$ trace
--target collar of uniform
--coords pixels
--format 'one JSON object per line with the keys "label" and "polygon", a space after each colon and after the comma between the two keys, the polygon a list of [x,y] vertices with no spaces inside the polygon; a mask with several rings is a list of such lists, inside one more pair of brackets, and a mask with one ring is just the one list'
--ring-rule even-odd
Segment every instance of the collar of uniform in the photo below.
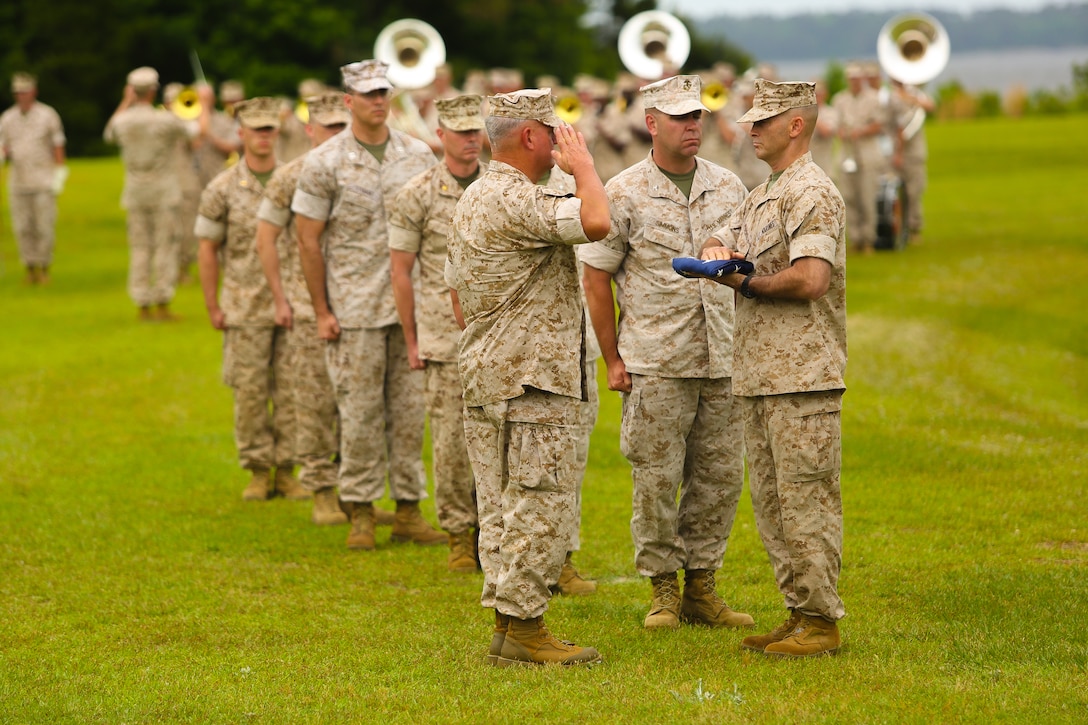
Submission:
{"label": "collar of uniform", "polygon": [[709,178],[705,163],[696,156],[696,167],[689,198],[685,198],[675,183],[664,174],[654,160],[651,151],[647,156],[646,161],[652,166],[653,172],[648,190],[650,196],[656,198],[667,198],[687,207],[704,193],[714,187]]}
{"label": "collar of uniform", "polygon": [[806,162],[811,161],[811,153],[807,152],[790,164],[782,173],[772,186],[770,190],[766,190],[767,179],[765,179],[757,189],[763,190],[762,200],[778,199],[782,195],[782,191],[788,184],[791,178],[798,173],[801,168]]}
{"label": "collar of uniform", "polygon": [[531,184],[532,182],[525,173],[513,166],[504,162],[498,161],[493,159],[488,166],[488,172],[499,173],[518,177],[526,182]]}
{"label": "collar of uniform", "polygon": [[[264,187],[260,183],[256,176],[245,162],[244,157],[240,157],[232,168],[235,169],[237,184],[244,188],[256,190],[259,193],[263,193]],[[278,169],[281,165],[277,163],[273,170]]]}

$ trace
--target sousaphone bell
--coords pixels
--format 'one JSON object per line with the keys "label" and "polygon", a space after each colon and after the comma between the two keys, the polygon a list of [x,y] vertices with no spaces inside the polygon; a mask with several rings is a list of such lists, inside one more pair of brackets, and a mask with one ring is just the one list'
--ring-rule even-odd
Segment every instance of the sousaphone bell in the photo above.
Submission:
{"label": "sousaphone bell", "polygon": [[662,78],[667,67],[678,69],[682,67],[690,52],[691,44],[690,36],[684,24],[675,16],[662,11],[652,10],[638,13],[627,21],[621,28],[618,39],[618,50],[620,58],[627,70],[639,78],[655,81]]}
{"label": "sousaphone bell", "polygon": [[434,81],[437,68],[446,61],[446,49],[441,36],[433,26],[421,20],[408,18],[396,21],[385,27],[379,34],[375,42],[374,57],[388,64],[387,78],[397,89],[417,89],[426,87]]}
{"label": "sousaphone bell", "polygon": [[892,78],[908,85],[922,85],[937,77],[947,64],[950,54],[950,43],[945,29],[937,19],[925,13],[909,13],[893,17],[882,27],[877,40],[877,54],[881,67]]}

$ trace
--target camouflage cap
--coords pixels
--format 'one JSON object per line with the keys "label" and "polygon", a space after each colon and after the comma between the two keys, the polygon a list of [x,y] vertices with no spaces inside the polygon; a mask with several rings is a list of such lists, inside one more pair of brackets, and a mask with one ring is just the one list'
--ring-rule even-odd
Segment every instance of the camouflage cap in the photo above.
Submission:
{"label": "camouflage cap", "polygon": [[452,98],[435,100],[435,104],[439,119],[443,126],[454,131],[463,131],[480,130],[485,127],[481,109],[483,99],[481,95],[467,94]]}
{"label": "camouflage cap", "polygon": [[393,84],[388,80],[387,75],[389,64],[379,60],[367,60],[354,62],[341,67],[341,74],[344,87],[361,94],[383,89],[393,89]]}
{"label": "camouflage cap", "polygon": [[167,105],[171,104],[176,99],[183,89],[184,87],[180,82],[172,82],[167,84],[163,88],[163,103]]}
{"label": "camouflage cap", "polygon": [[308,78],[301,81],[298,86],[298,98],[305,99],[322,95],[326,90],[325,84],[318,79]]}
{"label": "camouflage cap", "polygon": [[684,115],[698,110],[710,112],[701,101],[702,82],[698,75],[677,75],[641,87],[643,106],[647,109],[653,108],[672,116]]}
{"label": "camouflage cap", "polygon": [[280,101],[272,97],[256,97],[238,103],[235,107],[235,117],[243,127],[251,129],[270,128],[280,128]]}
{"label": "camouflage cap", "polygon": [[844,74],[846,78],[861,78],[865,77],[865,73],[862,63],[855,61],[851,61],[846,64],[844,68]]}
{"label": "camouflage cap", "polygon": [[778,83],[761,78],[754,80],[755,88],[755,97],[753,105],[737,122],[744,123],[752,123],[776,116],[790,109],[816,105],[815,84],[810,82],[782,82]]}
{"label": "camouflage cap", "polygon": [[349,124],[351,120],[351,114],[344,102],[344,93],[335,91],[329,91],[318,95],[305,98],[310,122],[325,126],[331,126],[339,124]]}
{"label": "camouflage cap", "polygon": [[127,75],[127,84],[131,86],[137,91],[145,91],[159,87],[159,73],[152,67],[145,66],[134,69]]}
{"label": "camouflage cap", "polygon": [[11,91],[14,93],[21,93],[34,91],[37,87],[37,82],[35,77],[29,73],[21,72],[17,72],[13,74],[11,84]]}
{"label": "camouflage cap", "polygon": [[240,82],[235,80],[227,80],[222,83],[220,87],[219,94],[220,100],[225,103],[236,103],[245,99],[244,85]]}
{"label": "camouflage cap", "polygon": [[560,127],[563,123],[554,113],[554,101],[549,87],[540,89],[524,89],[509,93],[499,93],[488,98],[490,115],[508,118],[538,121],[550,127]]}

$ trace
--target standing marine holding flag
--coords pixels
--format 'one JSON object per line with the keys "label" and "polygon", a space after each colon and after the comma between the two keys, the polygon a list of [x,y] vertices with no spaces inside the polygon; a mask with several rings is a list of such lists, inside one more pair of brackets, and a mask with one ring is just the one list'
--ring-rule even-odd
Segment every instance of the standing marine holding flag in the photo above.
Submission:
{"label": "standing marine holding flag", "polygon": [[738,212],[703,244],[702,259],[746,259],[754,265],[754,272],[725,274],[717,280],[737,291],[733,393],[743,413],[750,487],[756,522],[788,613],[784,622],[767,634],[745,637],[741,647],[780,657],[803,657],[835,653],[841,644],[837,623],[846,613],[837,589],[842,557],[841,442],[841,409],[846,361],[845,260],[845,207],[838,189],[811,157],[808,146],[819,114],[814,83],[757,81],[755,102],[739,121],[752,123],[751,135],[758,156],[772,167],[769,179],[752,190]]}

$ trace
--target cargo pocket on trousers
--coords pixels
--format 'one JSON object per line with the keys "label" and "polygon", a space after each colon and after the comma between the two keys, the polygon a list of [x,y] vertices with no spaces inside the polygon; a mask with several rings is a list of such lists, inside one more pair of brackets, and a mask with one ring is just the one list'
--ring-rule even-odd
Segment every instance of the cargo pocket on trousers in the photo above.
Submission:
{"label": "cargo pocket on trousers", "polygon": [[841,463],[841,448],[838,431],[839,411],[817,413],[786,419],[782,422],[787,426],[788,448],[780,458],[779,467],[784,480],[800,482],[823,479],[839,468]]}
{"label": "cargo pocket on trousers", "polygon": [[233,351],[235,346],[230,343],[231,329],[223,330],[223,349],[222,382],[227,386],[233,388],[236,386],[236,380],[237,376],[236,371],[235,355]]}
{"label": "cargo pocket on trousers", "polygon": [[519,423],[512,428],[508,456],[509,484],[522,488],[542,492],[552,492],[560,490],[560,482],[565,474],[565,458],[573,458],[573,451],[565,451],[561,443],[563,437],[558,435],[561,429],[553,426]]}

